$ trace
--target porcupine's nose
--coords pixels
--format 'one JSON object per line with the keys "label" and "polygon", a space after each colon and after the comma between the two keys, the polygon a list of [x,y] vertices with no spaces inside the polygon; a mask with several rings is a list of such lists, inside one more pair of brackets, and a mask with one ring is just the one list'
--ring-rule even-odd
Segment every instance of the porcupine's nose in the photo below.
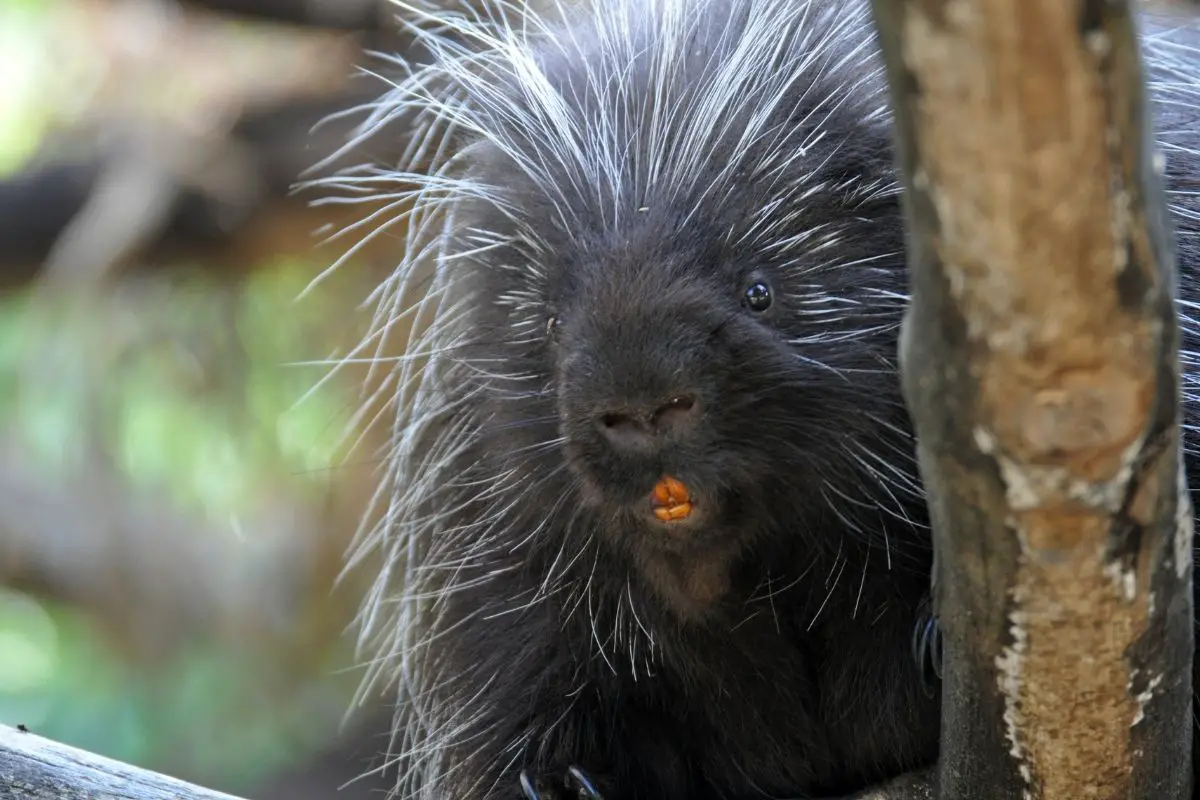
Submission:
{"label": "porcupine's nose", "polygon": [[666,436],[683,433],[694,426],[699,412],[699,404],[695,397],[685,394],[673,395],[666,403],[635,407],[615,408],[601,412],[596,418],[599,429],[611,446],[622,452],[642,452],[654,448]]}

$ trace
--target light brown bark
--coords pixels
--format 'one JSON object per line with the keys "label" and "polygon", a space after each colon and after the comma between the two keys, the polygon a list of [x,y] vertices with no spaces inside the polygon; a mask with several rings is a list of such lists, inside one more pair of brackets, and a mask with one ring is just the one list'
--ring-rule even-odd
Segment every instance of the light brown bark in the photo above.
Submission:
{"label": "light brown bark", "polygon": [[929,492],[936,548],[935,601],[946,647],[939,798],[1182,798],[1190,796],[1192,617],[1190,589],[1192,518],[1180,461],[1178,332],[1172,302],[1174,257],[1150,130],[1131,3],[1088,0],[873,0],[893,97],[910,235],[911,303],[900,346],[905,392],[917,431],[923,479]]}

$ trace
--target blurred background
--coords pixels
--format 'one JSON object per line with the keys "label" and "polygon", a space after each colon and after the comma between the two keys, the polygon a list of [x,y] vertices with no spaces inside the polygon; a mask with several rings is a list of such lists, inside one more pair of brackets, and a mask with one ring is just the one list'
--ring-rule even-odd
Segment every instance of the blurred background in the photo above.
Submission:
{"label": "blurred background", "polygon": [[[94,752],[257,800],[376,797],[386,778],[344,784],[374,766],[385,749],[389,709],[382,698],[373,712],[347,716],[360,677],[348,629],[372,565],[342,575],[344,555],[378,484],[377,456],[388,427],[366,400],[385,378],[361,368],[332,371],[331,364],[361,340],[369,322],[368,296],[398,260],[403,230],[388,230],[354,253],[308,293],[304,289],[364,238],[347,227],[371,214],[372,205],[314,205],[314,193],[292,191],[302,173],[336,151],[363,114],[329,117],[375,99],[386,87],[374,52],[415,54],[387,0],[0,0],[0,720]],[[349,163],[393,164],[407,143],[399,130],[304,177],[319,177]]]}
{"label": "blurred background", "polygon": [[[345,554],[379,484],[378,452],[386,442],[386,415],[386,372],[330,367],[363,338],[369,324],[368,296],[398,262],[405,231],[383,224],[400,213],[380,203],[313,205],[316,193],[292,191],[301,174],[313,179],[352,164],[393,165],[408,144],[402,125],[329,162],[364,114],[351,112],[384,92],[390,65],[377,52],[423,57],[395,19],[400,10],[386,0],[0,0],[0,721],[94,752],[256,800],[378,797],[389,775],[354,780],[377,763],[388,742],[386,697],[368,711],[347,715],[360,677],[348,629],[373,564],[342,574]],[[307,293],[303,290],[362,241],[367,230],[382,230]],[[358,230],[350,227],[378,209],[383,215]]]}

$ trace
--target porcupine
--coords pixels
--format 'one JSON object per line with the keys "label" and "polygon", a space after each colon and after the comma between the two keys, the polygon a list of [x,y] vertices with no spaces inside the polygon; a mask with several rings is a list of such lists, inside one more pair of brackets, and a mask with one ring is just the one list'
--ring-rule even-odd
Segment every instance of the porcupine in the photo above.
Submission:
{"label": "porcupine", "polygon": [[[415,798],[723,798],[840,796],[934,761],[937,753],[936,630],[928,610],[931,539],[897,372],[897,336],[906,301],[904,232],[883,75],[865,0],[609,0],[571,6],[560,19],[493,2],[491,15],[440,13],[424,35],[436,59],[397,84],[362,130],[361,145],[379,121],[407,113],[418,130],[409,164],[349,182],[356,188],[407,183],[408,251],[379,298],[378,337],[405,317],[415,321],[409,355],[396,365],[397,419],[384,496],[388,512],[361,544],[382,553],[385,565],[360,620],[376,681],[398,686],[394,756],[400,796]],[[1187,186],[1198,173],[1197,61],[1186,47],[1145,37],[1182,273],[1185,361],[1200,343],[1192,311],[1200,208]],[[681,480],[693,505],[683,520],[662,522],[652,511],[651,491],[664,475]]]}

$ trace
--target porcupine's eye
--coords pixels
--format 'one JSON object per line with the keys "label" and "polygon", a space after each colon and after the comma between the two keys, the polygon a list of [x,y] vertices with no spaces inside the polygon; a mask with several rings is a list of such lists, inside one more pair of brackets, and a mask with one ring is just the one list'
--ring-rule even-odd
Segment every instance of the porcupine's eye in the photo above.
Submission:
{"label": "porcupine's eye", "polygon": [[745,291],[744,296],[744,302],[747,307],[756,312],[762,312],[767,310],[772,304],[772,297],[770,287],[765,283],[761,281],[756,281],[749,286]]}

